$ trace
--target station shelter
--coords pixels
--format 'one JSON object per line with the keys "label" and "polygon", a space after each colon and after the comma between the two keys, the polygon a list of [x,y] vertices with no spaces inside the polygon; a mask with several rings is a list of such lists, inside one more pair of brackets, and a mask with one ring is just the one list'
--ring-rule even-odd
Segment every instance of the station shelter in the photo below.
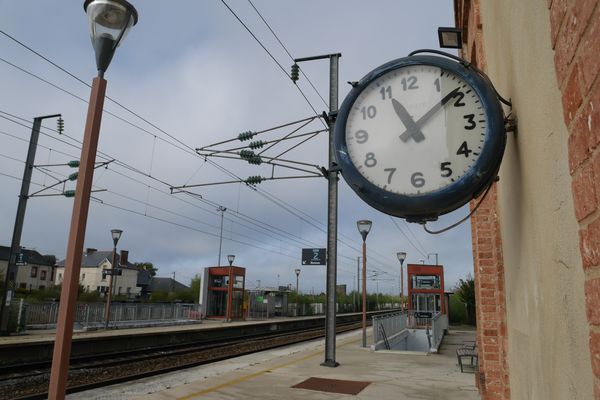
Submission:
{"label": "station shelter", "polygon": [[447,314],[447,304],[444,293],[444,274],[442,265],[407,264],[408,284],[408,311],[424,317],[431,317],[437,313]]}
{"label": "station shelter", "polygon": [[244,312],[245,268],[234,266],[216,266],[203,269],[201,278],[200,297],[200,311],[203,318],[221,318],[226,319],[228,311],[228,302],[231,298],[231,319],[239,320],[244,319]]}

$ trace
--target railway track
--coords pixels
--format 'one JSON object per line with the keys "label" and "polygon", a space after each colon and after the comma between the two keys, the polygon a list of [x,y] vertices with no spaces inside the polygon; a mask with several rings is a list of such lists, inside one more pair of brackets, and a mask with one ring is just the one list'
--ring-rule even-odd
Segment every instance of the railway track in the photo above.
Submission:
{"label": "railway track", "polygon": [[[139,350],[94,356],[80,357],[72,359],[69,374],[67,394],[134,380],[192,367],[269,349],[323,337],[325,333],[322,327],[293,331],[254,334],[232,339],[205,341],[201,343],[180,344]],[[50,362],[35,362],[0,367],[0,400],[9,399],[46,399],[50,370]],[[337,323],[337,333],[344,332],[360,328],[360,322],[352,321]]]}

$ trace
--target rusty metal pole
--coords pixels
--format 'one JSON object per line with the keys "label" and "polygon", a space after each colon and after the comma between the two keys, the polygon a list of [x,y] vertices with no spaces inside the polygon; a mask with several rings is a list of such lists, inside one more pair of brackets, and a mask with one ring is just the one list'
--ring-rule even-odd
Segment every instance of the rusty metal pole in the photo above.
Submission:
{"label": "rusty metal pole", "polygon": [[362,347],[367,347],[366,319],[367,300],[366,299],[366,241],[364,237],[362,247],[363,258],[362,279]]}
{"label": "rusty metal pole", "polygon": [[106,88],[106,80],[99,76],[93,79],[80,161],[80,167],[73,207],[67,251],[66,256],[64,277],[59,308],[48,395],[49,400],[64,400],[67,382],[75,312],[83,247],[93,179],[93,175]]}
{"label": "rusty metal pole", "polygon": [[111,269],[109,277],[108,288],[105,312],[105,329],[109,329],[110,314],[110,310],[112,297],[113,285],[113,276],[116,271],[115,269],[116,257],[116,243],[113,248]]}
{"label": "rusty metal pole", "polygon": [[232,302],[233,298],[232,294],[233,290],[233,268],[230,264],[229,271],[228,293],[227,309],[226,314],[227,314],[226,319],[227,323],[232,321]]}

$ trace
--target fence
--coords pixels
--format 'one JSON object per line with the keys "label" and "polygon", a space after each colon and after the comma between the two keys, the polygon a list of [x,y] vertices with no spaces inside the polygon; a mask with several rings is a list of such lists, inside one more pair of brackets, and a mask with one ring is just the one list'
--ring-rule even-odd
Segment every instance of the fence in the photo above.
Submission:
{"label": "fence", "polygon": [[[195,321],[200,319],[199,305],[195,304],[167,303],[163,304],[153,303],[149,304],[133,303],[112,303],[109,326],[130,326],[141,325],[145,323],[159,323],[165,321]],[[28,304],[25,315],[27,328],[47,328],[54,327],[57,321],[59,302],[37,303]],[[77,303],[74,324],[78,329],[104,326],[105,303]]]}

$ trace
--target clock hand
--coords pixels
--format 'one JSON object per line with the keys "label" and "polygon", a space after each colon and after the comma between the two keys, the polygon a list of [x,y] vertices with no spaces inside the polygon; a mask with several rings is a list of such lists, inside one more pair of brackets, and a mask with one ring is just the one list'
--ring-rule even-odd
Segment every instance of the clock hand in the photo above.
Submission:
{"label": "clock hand", "polygon": [[[445,96],[437,103],[426,113],[420,118],[416,122],[417,128],[420,128],[426,122],[449,101],[455,97],[456,97],[460,90],[460,87],[457,87]],[[413,136],[412,129],[408,128],[408,129],[400,135],[400,139],[405,142],[411,137]]]}
{"label": "clock hand", "polygon": [[392,102],[394,109],[396,113],[399,117],[404,125],[408,130],[404,133],[407,134],[406,139],[401,139],[405,142],[411,137],[416,141],[414,142],[419,142],[425,139],[423,134],[418,126],[407,111],[403,105],[396,100],[392,98]]}

